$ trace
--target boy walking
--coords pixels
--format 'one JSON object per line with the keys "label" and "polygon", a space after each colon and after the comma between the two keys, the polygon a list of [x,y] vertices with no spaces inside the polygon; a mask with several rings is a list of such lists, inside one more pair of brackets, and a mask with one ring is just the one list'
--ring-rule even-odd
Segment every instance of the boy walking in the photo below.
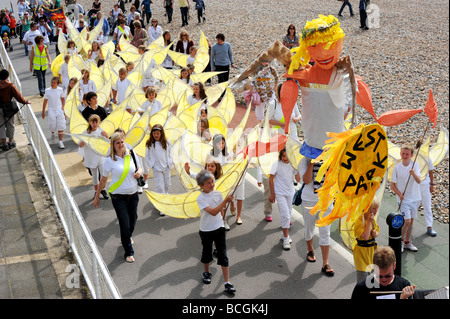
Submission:
{"label": "boy walking", "polygon": [[402,253],[405,248],[411,251],[417,251],[417,248],[411,243],[411,236],[414,220],[417,216],[417,212],[421,201],[420,186],[421,181],[420,176],[420,169],[418,164],[414,162],[414,168],[411,159],[414,153],[413,147],[409,145],[402,145],[400,153],[402,159],[395,165],[391,179],[390,186],[397,196],[401,212],[405,219],[405,223],[402,229]]}
{"label": "boy walking", "polygon": [[229,263],[226,251],[226,241],[225,230],[222,216],[222,212],[226,206],[227,203],[233,201],[233,196],[229,195],[224,199],[219,191],[214,190],[215,182],[213,173],[203,169],[196,177],[197,182],[203,192],[197,197],[197,203],[201,212],[200,223],[200,230],[199,232],[203,248],[201,260],[204,266],[203,279],[204,284],[210,284],[212,275],[209,270],[209,263],[213,260],[212,247],[214,242],[217,250],[218,264],[221,265],[225,284],[225,291],[233,294],[236,290],[229,280]]}
{"label": "boy walking", "polygon": [[45,119],[45,111],[48,103],[48,126],[51,133],[51,143],[55,143],[56,139],[55,131],[58,130],[58,145],[60,149],[64,149],[65,147],[62,140],[63,138],[63,133],[66,126],[66,121],[64,111],[65,95],[63,89],[59,87],[60,81],[59,77],[53,77],[51,81],[51,86],[52,87],[45,89],[43,106],[42,113],[42,118]]}

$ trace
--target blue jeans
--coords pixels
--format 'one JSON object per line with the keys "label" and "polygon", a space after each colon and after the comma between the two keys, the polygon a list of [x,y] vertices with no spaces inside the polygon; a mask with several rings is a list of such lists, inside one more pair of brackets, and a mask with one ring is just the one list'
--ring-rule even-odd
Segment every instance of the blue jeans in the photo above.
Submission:
{"label": "blue jeans", "polygon": [[182,22],[183,27],[184,25],[188,25],[188,8],[187,6],[185,7],[180,7]]}
{"label": "blue jeans", "polygon": [[116,213],[119,222],[121,242],[125,252],[124,256],[126,257],[134,255],[134,251],[131,242],[131,237],[133,233],[136,223],[138,217],[137,210],[139,199],[138,193],[131,195],[119,195],[111,194],[112,203]]}
{"label": "blue jeans", "polygon": [[38,85],[39,91],[41,95],[45,93],[46,85],[45,76],[46,70],[45,70],[39,69],[41,70],[35,70],[36,75],[38,80]]}
{"label": "blue jeans", "polygon": [[352,7],[349,1],[348,0],[344,0],[344,2],[341,7],[339,12],[338,15],[341,15],[343,10],[344,10],[345,6],[349,6],[349,10],[351,15],[353,15],[353,12]]}

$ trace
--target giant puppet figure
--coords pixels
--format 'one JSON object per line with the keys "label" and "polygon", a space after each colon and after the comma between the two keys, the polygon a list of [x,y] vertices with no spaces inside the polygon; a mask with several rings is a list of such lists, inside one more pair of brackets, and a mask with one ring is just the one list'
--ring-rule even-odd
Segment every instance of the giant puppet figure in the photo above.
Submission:
{"label": "giant puppet figure", "polygon": [[[294,49],[296,54],[292,57],[288,74],[283,75],[288,78],[297,80],[301,88],[302,106],[302,126],[304,134],[304,142],[300,150],[301,155],[314,159],[322,153],[322,148],[328,138],[326,132],[341,132],[345,130],[344,120],[352,106],[352,93],[356,93],[356,84],[353,76],[349,76],[352,72],[351,67],[342,68],[337,64],[342,50],[344,33],[338,20],[331,15],[326,17],[320,14],[319,18],[307,22],[302,32],[300,46]],[[286,81],[281,92],[283,102],[290,98],[293,102],[296,97],[297,85],[293,85],[294,81]],[[315,62],[312,67],[309,63],[311,59]],[[340,64],[345,64],[341,58]]]}

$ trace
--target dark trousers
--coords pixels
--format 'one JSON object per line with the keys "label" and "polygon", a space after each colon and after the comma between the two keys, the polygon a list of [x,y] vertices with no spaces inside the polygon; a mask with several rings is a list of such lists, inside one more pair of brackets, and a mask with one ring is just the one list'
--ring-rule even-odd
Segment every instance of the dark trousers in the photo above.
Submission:
{"label": "dark trousers", "polygon": [[124,256],[126,257],[134,255],[134,251],[131,242],[131,237],[133,233],[136,223],[138,217],[137,210],[139,199],[138,193],[131,195],[117,195],[111,194],[112,203],[116,213],[119,222],[121,242],[125,252]]}
{"label": "dark trousers", "polygon": [[169,24],[172,21],[173,9],[171,6],[166,6],[165,8]]}
{"label": "dark trousers", "polygon": [[35,68],[35,72],[38,80],[38,86],[40,94],[43,95],[45,92],[46,87],[46,83],[45,78],[46,70],[41,70],[43,69],[36,70]]}
{"label": "dark trousers", "polygon": [[215,65],[215,71],[219,72],[223,71],[227,71],[223,73],[217,75],[218,79],[219,84],[220,83],[228,81],[229,77],[229,74],[230,66],[228,65],[225,66]]}
{"label": "dark trousers", "polygon": [[[149,25],[149,22],[152,16],[152,12],[145,12],[145,17],[147,21],[147,25]],[[143,22],[144,20],[144,16],[142,20]]]}
{"label": "dark trousers", "polygon": [[180,7],[182,22],[182,26],[187,25],[188,25],[188,8],[187,6],[185,7]]}
{"label": "dark trousers", "polygon": [[367,26],[366,22],[367,18],[367,14],[366,10],[360,10],[360,22],[361,26],[359,27],[364,28],[368,27]]}
{"label": "dark trousers", "polygon": [[201,239],[203,249],[202,250],[201,262],[205,264],[209,263],[213,260],[212,249],[214,242],[217,252],[218,264],[225,267],[229,266],[228,258],[226,252],[226,240],[225,229],[226,228],[222,227],[216,230],[204,232],[205,231],[198,231]]}
{"label": "dark trousers", "polygon": [[349,1],[348,0],[344,0],[343,4],[342,5],[338,14],[339,15],[341,15],[343,10],[344,10],[345,6],[349,6],[350,15],[353,15],[353,12],[352,7]]}
{"label": "dark trousers", "polygon": [[201,23],[201,19],[203,16],[203,8],[199,9],[197,9],[198,23]]}

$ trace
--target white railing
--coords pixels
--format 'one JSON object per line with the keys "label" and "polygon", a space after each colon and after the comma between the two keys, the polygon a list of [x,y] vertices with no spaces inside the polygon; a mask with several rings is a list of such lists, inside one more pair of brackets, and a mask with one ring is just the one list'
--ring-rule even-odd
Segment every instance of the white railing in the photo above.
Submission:
{"label": "white railing", "polygon": [[[55,159],[52,151],[44,135],[37,119],[30,105],[25,105],[20,111],[19,115],[24,126],[26,133],[45,178],[50,191],[50,195],[54,203],[68,238],[70,246],[75,256],[91,294],[94,299],[120,299],[121,296],[101,256],[89,230],[82,216],[62,173],[59,168]],[[6,51],[2,41],[0,41],[0,56],[2,66],[10,72],[10,80],[22,93],[22,88],[13,66]]]}

